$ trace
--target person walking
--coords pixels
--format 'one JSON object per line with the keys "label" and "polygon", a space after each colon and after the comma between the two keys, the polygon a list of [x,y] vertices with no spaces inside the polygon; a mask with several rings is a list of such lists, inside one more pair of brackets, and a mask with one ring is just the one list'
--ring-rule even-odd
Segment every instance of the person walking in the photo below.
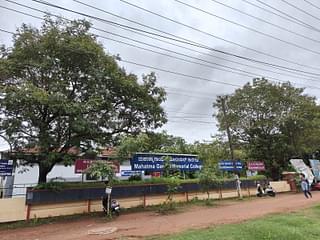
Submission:
{"label": "person walking", "polygon": [[312,199],[312,193],[311,195],[309,183],[304,174],[302,173],[300,174],[301,178],[301,188],[304,193],[305,197],[308,198],[309,198],[309,195]]}

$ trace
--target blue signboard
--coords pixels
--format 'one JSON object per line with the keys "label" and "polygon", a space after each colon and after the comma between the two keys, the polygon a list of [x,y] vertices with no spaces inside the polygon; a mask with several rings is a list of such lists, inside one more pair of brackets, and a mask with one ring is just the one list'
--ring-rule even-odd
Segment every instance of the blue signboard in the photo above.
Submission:
{"label": "blue signboard", "polygon": [[0,176],[12,176],[13,166],[13,160],[0,160]]}
{"label": "blue signboard", "polygon": [[242,162],[239,160],[220,160],[218,166],[219,164],[219,168],[220,170],[229,171],[241,171],[243,168]]}
{"label": "blue signboard", "polygon": [[157,171],[155,172],[163,171],[164,163],[164,157],[170,157],[170,164],[172,169],[176,169],[184,171],[196,171],[200,170],[202,166],[202,162],[198,158],[196,155],[178,154],[172,154],[152,153],[136,153],[131,160],[132,170],[138,170]]}
{"label": "blue signboard", "polygon": [[134,176],[138,175],[142,175],[142,171],[138,171],[126,170],[121,170],[121,176],[126,177]]}

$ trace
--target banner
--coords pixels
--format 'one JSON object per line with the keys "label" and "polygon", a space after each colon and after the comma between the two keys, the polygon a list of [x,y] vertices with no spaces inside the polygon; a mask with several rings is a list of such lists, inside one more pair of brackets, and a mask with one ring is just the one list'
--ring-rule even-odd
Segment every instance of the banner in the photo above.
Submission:
{"label": "banner", "polygon": [[309,159],[310,164],[314,175],[317,181],[320,181],[320,161],[316,159]]}
{"label": "banner", "polygon": [[114,169],[115,173],[119,173],[120,167],[119,162],[115,161],[98,160],[86,159],[79,159],[75,161],[75,173],[78,174],[85,173],[85,172],[91,165],[93,163],[96,161],[104,161],[108,164]]}
{"label": "banner", "polygon": [[265,166],[264,162],[260,161],[249,161],[247,164],[248,169],[252,171],[265,171]]}
{"label": "banner", "polygon": [[314,179],[314,175],[313,175],[311,170],[310,169],[304,162],[302,159],[291,159],[290,162],[294,168],[298,173],[303,173],[305,175],[308,180],[309,184],[312,184]]}
{"label": "banner", "polygon": [[154,153],[136,153],[129,162],[131,162],[132,170],[138,170],[143,171],[143,170],[159,172],[159,171],[163,171],[164,163],[164,157],[170,157],[170,168],[185,171],[196,171],[201,170],[202,162],[198,159],[197,155],[179,154]]}
{"label": "banner", "polygon": [[220,170],[229,171],[241,171],[243,168],[242,162],[239,160],[221,160],[220,162],[219,160],[218,166]]}
{"label": "banner", "polygon": [[0,176],[12,176],[13,168],[13,160],[0,160]]}

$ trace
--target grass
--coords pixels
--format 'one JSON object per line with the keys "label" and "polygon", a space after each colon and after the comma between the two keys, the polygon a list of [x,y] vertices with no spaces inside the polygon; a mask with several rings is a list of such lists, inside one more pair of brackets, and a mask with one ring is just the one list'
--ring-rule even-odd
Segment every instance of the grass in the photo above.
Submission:
{"label": "grass", "polygon": [[198,239],[205,240],[255,240],[257,239],[262,240],[287,240],[318,239],[320,235],[320,206],[291,213],[272,215],[267,216],[263,218],[252,220],[238,224],[232,224],[215,227],[202,230],[194,230],[188,231],[178,234],[166,236],[155,236],[148,239],[171,240],[194,240]]}

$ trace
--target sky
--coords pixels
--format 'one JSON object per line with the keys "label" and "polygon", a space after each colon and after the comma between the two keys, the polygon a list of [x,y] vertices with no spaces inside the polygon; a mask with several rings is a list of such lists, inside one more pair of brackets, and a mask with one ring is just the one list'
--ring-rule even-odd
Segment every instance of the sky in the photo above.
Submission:
{"label": "sky", "polygon": [[[320,91],[317,76],[320,76],[320,31],[317,27],[320,21],[320,4],[315,0],[299,0],[295,1],[275,0],[170,0],[111,0],[105,1],[91,0],[51,0],[47,2],[75,11],[90,15],[86,17],[93,25],[92,33],[99,35],[98,40],[104,47],[106,52],[112,55],[119,55],[123,61],[119,61],[119,65],[124,67],[127,72],[135,74],[140,77],[153,71],[156,73],[158,85],[164,87],[167,92],[167,100],[163,105],[169,121],[159,131],[165,130],[170,134],[182,137],[188,142],[199,141],[210,141],[214,135],[219,133],[216,119],[212,116],[215,111],[212,104],[218,96],[232,93],[255,77],[265,77],[275,82],[290,82],[296,87],[304,87],[306,94],[320,98]],[[15,4],[14,2],[25,5],[70,19],[84,19],[81,15],[52,7],[30,0],[0,0],[0,29],[13,32],[23,23],[30,24],[36,27],[41,26],[41,20],[21,13],[29,14],[42,18],[44,14]],[[4,44],[8,47],[12,46],[12,35],[4,32],[0,32],[0,44]],[[0,150],[7,149],[7,144],[0,139]],[[288,69],[278,68],[282,65]],[[100,19],[89,18],[93,16]],[[15,12],[7,8],[21,12]]]}

